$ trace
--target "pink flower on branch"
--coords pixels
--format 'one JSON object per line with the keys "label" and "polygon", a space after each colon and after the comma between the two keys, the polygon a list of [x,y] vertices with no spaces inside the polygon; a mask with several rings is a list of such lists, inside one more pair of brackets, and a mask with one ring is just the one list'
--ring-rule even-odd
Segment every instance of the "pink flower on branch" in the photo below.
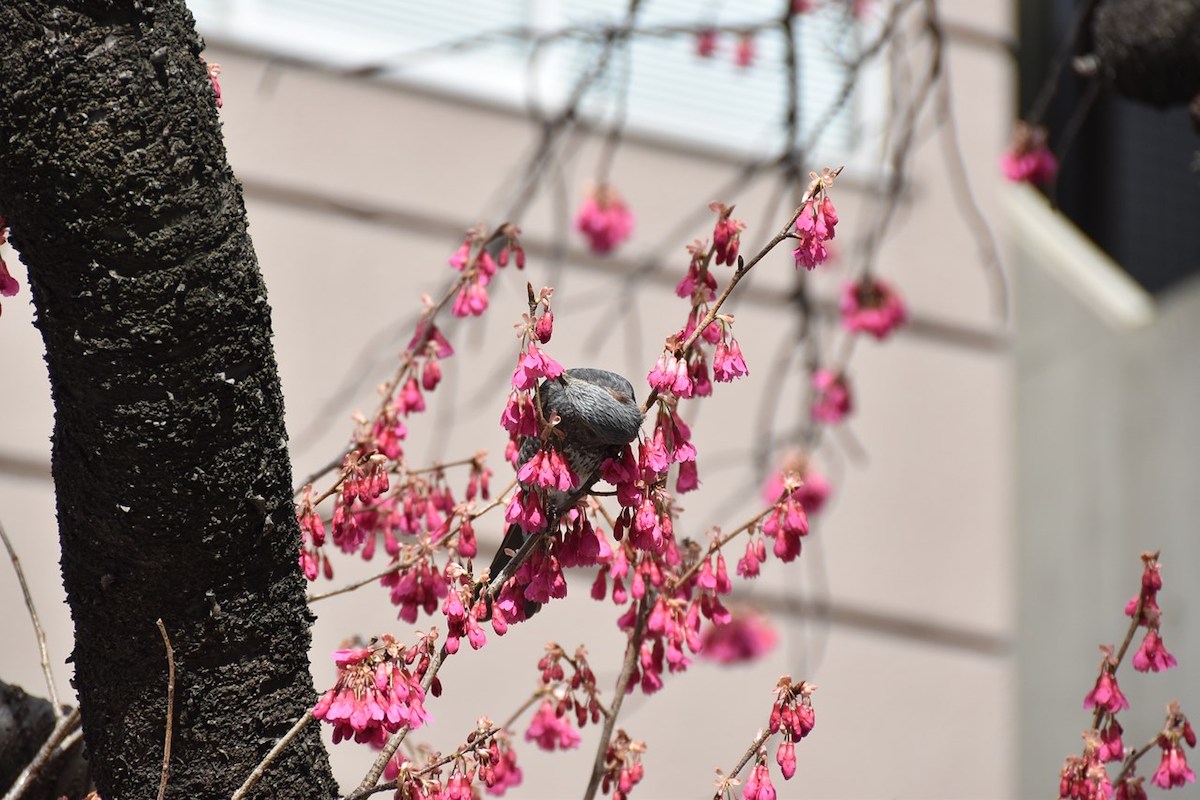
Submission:
{"label": "pink flower on branch", "polygon": [[1129,708],[1129,704],[1119,687],[1115,676],[1116,662],[1113,656],[1112,647],[1102,645],[1101,650],[1104,655],[1101,664],[1101,668],[1094,687],[1086,696],[1084,700],[1084,708],[1088,709],[1099,707],[1112,715]]}
{"label": "pink flower on branch", "polygon": [[826,369],[820,369],[813,373],[812,382],[815,390],[810,414],[815,421],[830,424],[840,423],[852,410],[852,398],[849,385],[844,374]]}
{"label": "pink flower on branch", "polygon": [[1146,634],[1139,648],[1133,657],[1132,662],[1135,669],[1142,672],[1152,671],[1157,672],[1177,666],[1177,660],[1164,646],[1157,630],[1151,629]]}
{"label": "pink flower on branch", "polygon": [[803,265],[807,270],[811,270],[828,259],[829,253],[826,243],[834,238],[836,225],[839,220],[835,208],[827,195],[818,200],[814,199],[805,203],[795,223],[795,233],[799,245],[792,251],[796,267]]}
{"label": "pink flower on branch", "polygon": [[741,350],[736,340],[730,335],[727,345],[724,339],[717,343],[713,358],[713,379],[718,382],[729,382],[748,374],[748,369]]}
{"label": "pink flower on branch", "polygon": [[[15,278],[9,273],[8,268],[1,256],[0,258],[0,296],[11,297],[15,295],[19,290],[19,284]],[[0,247],[6,243],[8,234],[8,228],[5,223],[4,219],[0,216]]]}
{"label": "pink flower on branch", "polygon": [[394,733],[404,727],[417,728],[427,722],[428,716],[423,706],[425,694],[419,679],[405,665],[411,661],[412,654],[390,636],[386,635],[367,646],[336,651],[333,656],[340,672],[335,686],[324,693],[313,709],[313,716],[334,725],[334,743],[351,738],[358,742],[382,745],[389,733]]}
{"label": "pink flower on branch", "polygon": [[842,326],[848,331],[867,333],[881,341],[907,321],[907,311],[903,301],[890,284],[880,279],[866,276],[858,281],[845,283],[840,304]]}
{"label": "pink flower on branch", "polygon": [[767,620],[752,610],[735,614],[728,623],[721,625],[711,625],[702,632],[700,654],[703,658],[722,664],[732,664],[755,661],[773,649],[777,643],[778,636]]}
{"label": "pink flower on branch", "polygon": [[558,714],[554,703],[547,699],[541,705],[532,720],[529,728],[525,734],[526,741],[535,742],[541,749],[549,751],[573,749],[579,745],[581,738],[579,733],[565,716]]}
{"label": "pink flower on branch", "polygon": [[1023,122],[1018,122],[1015,128],[1009,151],[1001,157],[1000,164],[1002,172],[1010,182],[1028,182],[1041,185],[1050,184],[1057,175],[1058,162],[1047,146],[1047,132],[1042,126],[1031,126]]}
{"label": "pink flower on branch", "polygon": [[730,217],[734,207],[725,205],[713,200],[709,205],[710,209],[718,214],[713,236],[715,260],[716,264],[734,266],[736,262],[740,244],[740,233],[747,227],[744,222]]}
{"label": "pink flower on branch", "polygon": [[563,367],[559,363],[537,347],[534,343],[530,342],[527,349],[522,355],[513,375],[512,384],[517,390],[525,391],[534,388],[540,379],[545,378],[553,379],[559,377],[563,371]]}
{"label": "pink flower on branch", "polygon": [[610,252],[629,237],[633,230],[634,220],[631,212],[615,189],[607,185],[601,185],[593,190],[584,200],[576,217],[576,228],[587,237],[593,253],[602,254]]}

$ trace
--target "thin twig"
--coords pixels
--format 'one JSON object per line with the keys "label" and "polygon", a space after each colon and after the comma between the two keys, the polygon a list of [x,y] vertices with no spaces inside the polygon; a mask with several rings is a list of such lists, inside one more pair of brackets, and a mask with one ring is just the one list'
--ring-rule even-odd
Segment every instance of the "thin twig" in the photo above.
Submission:
{"label": "thin twig", "polygon": [[598,790],[603,776],[608,745],[611,739],[614,726],[627,691],[633,672],[637,665],[647,618],[651,605],[648,601],[649,594],[640,601],[641,605],[627,645],[622,671],[616,685],[610,713],[605,720],[593,765],[592,773],[583,800],[593,800]]}
{"label": "thin twig", "polygon": [[[771,735],[770,729],[762,729],[736,765],[727,776],[730,779],[735,778],[741,771],[756,755],[759,750]],[[726,793],[724,788],[718,790],[714,795],[714,800],[721,800],[722,796]]]}
{"label": "thin twig", "polygon": [[160,617],[156,622],[165,646],[168,666],[168,687],[166,717],[165,734],[162,765],[158,796],[158,800],[164,799],[169,778],[171,745],[172,741],[174,708],[175,678],[175,668],[174,651],[163,621]]}
{"label": "thin twig", "polygon": [[40,654],[41,665],[54,715],[56,721],[61,721],[64,717],[56,687],[50,667],[45,635],[40,623],[26,579],[15,551],[2,523],[0,523],[0,535],[14,568],[24,597],[25,604],[32,622],[35,632]]}
{"label": "thin twig", "polygon": [[[80,723],[80,713],[78,707],[58,720],[54,728],[33,759],[22,771],[4,796],[2,800],[19,800],[37,777],[54,759],[68,750],[67,742],[69,734],[73,733]],[[72,746],[78,739],[71,739]]]}
{"label": "thin twig", "polygon": [[310,707],[305,713],[273,747],[251,773],[240,787],[231,795],[231,800],[243,800],[250,791],[261,779],[267,769],[312,720],[312,710]]}

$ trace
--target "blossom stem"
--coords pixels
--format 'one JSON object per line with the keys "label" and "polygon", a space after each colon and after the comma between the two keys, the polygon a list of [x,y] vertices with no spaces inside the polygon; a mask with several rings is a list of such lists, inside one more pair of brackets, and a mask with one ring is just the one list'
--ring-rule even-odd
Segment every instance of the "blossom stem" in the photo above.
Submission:
{"label": "blossom stem", "polygon": [[610,714],[606,717],[597,750],[589,783],[583,800],[594,800],[604,773],[608,745],[611,739],[614,726],[639,657],[646,623],[651,605],[648,601],[650,597],[650,592],[641,599],[636,621],[628,639],[622,670],[615,687]]}
{"label": "blossom stem", "polygon": [[[728,775],[728,778],[735,778],[756,755],[758,751],[765,743],[771,735],[770,729],[762,729],[738,762]],[[720,789],[714,796],[714,800],[720,800],[722,793]]]}
{"label": "blossom stem", "polygon": [[41,666],[45,680],[55,720],[61,722],[65,715],[60,703],[49,660],[45,634],[40,622],[20,561],[1,522],[0,524],[0,537],[8,553],[22,591],[25,604],[34,628],[40,655]]}
{"label": "blossom stem", "polygon": [[251,773],[243,784],[231,795],[231,800],[242,800],[261,779],[270,765],[303,730],[313,719],[311,707],[297,721],[292,727],[273,747]]}
{"label": "blossom stem", "polygon": [[1159,744],[1159,738],[1157,733],[1154,738],[1132,753],[1124,760],[1121,771],[1113,782],[1114,785],[1118,785],[1127,778],[1130,777],[1138,760]]}
{"label": "blossom stem", "polygon": [[[733,275],[702,320],[698,322],[693,332],[677,349],[681,352],[686,352],[709,325],[715,320],[720,309],[742,278],[782,241],[791,237],[791,230],[802,210],[804,204],[814,197],[822,185],[821,181],[814,181],[802,198],[798,206],[791,215],[786,225],[748,261],[738,257],[738,264]],[[658,390],[653,387],[641,407],[643,412],[648,411],[658,399]],[[843,167],[839,166],[836,170],[832,171],[831,176],[835,177],[841,173]]]}
{"label": "blossom stem", "polygon": [[734,538],[747,530],[752,530],[755,525],[774,510],[774,504],[756,515],[731,532],[712,541],[703,556],[695,561],[689,568],[672,582],[669,594],[674,594],[675,589],[688,581],[709,557]]}

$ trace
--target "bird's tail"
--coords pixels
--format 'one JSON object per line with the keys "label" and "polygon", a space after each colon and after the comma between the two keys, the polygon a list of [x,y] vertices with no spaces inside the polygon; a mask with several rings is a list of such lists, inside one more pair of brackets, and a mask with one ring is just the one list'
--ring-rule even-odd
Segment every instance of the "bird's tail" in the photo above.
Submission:
{"label": "bird's tail", "polygon": [[509,563],[525,542],[526,537],[520,526],[514,523],[507,529],[499,549],[492,561],[489,570],[490,577],[493,581]]}
{"label": "bird's tail", "polygon": [[[514,523],[507,529],[499,550],[495,556],[489,568],[489,574],[492,581],[492,593],[498,593],[501,587],[495,580],[526,542],[527,536],[520,526]],[[525,619],[531,618],[540,609],[542,604],[525,598],[524,605]],[[489,602],[489,611],[491,607]]]}

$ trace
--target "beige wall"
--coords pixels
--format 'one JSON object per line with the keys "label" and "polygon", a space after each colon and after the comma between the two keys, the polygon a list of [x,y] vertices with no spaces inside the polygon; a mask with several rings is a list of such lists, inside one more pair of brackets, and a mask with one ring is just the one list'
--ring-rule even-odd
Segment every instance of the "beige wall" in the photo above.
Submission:
{"label": "beige wall", "polygon": [[[773,563],[754,588],[757,597],[783,608],[780,647],[760,665],[727,671],[699,663],[650,700],[632,696],[621,724],[649,744],[643,798],[698,797],[708,793],[714,767],[730,768],[766,719],[775,680],[784,672],[816,682],[817,730],[798,748],[799,774],[781,797],[1007,797],[1014,791],[1013,636],[1014,575],[1010,510],[1011,373],[1004,338],[933,136],[921,144],[911,191],[880,258],[881,273],[902,287],[918,323],[886,345],[860,343],[852,364],[860,410],[850,426],[867,457],[850,465],[843,456],[822,462],[838,483],[835,501],[793,566]],[[329,459],[347,438],[352,410],[366,407],[405,341],[421,292],[437,292],[450,275],[445,263],[462,230],[496,211],[487,201],[533,139],[531,127],[517,117],[360,81],[337,79],[214,46],[207,56],[224,65],[225,129],[233,166],[245,185],[252,232],[275,308],[276,339],[298,476]],[[684,307],[670,290],[677,277],[620,282],[683,213],[706,203],[734,165],[630,141],[615,162],[614,179],[638,215],[637,234],[613,263],[580,256],[576,239],[565,268],[536,255],[524,274],[501,274],[487,318],[457,326],[441,406],[412,431],[412,459],[457,458],[488,447],[503,486],[502,432],[496,424],[517,343],[508,335],[523,306],[523,281],[556,285],[557,327],[551,350],[564,364],[601,366],[624,372],[637,387]],[[33,582],[61,686],[69,679],[70,624],[57,572],[52,490],[45,467],[52,419],[42,361],[25,290],[5,305],[0,352],[0,511]],[[783,249],[763,263],[732,308],[752,379],[722,387],[699,408],[696,427],[704,492],[685,498],[684,532],[699,536],[711,525],[733,526],[754,510],[758,491],[750,463],[761,391],[792,320],[781,298],[793,281],[790,258]],[[586,600],[587,575],[572,575],[571,596],[478,654],[463,652],[442,672],[447,695],[430,706],[437,724],[422,738],[444,751],[454,747],[480,713],[503,720],[534,686],[542,642],[588,643],[603,686],[615,681],[620,644],[611,609]],[[950,61],[966,160],[985,210],[994,211],[995,159],[1005,140],[1010,70],[996,53],[951,45]],[[327,653],[352,633],[411,635],[380,591],[370,588],[318,604],[313,667],[319,687],[334,677]],[[36,655],[14,580],[0,577],[2,677],[41,692]],[[515,796],[552,798],[581,791],[595,731],[586,731],[583,751],[550,757],[523,750],[527,781]],[[836,188],[844,244],[863,236],[872,182],[849,174]],[[770,188],[760,185],[734,200],[751,226],[743,240],[753,248],[784,222],[762,214]],[[551,244],[555,208],[542,196],[523,221],[532,244]],[[334,750],[344,786],[356,781],[370,755],[345,744]],[[568,201],[575,204],[597,150],[588,143],[568,176]],[[781,387],[780,428],[796,420],[799,384],[793,375]],[[679,237],[668,268],[682,267],[684,244],[712,230],[706,223]],[[846,266],[815,278],[820,296],[832,299]],[[1002,34],[1008,22],[996,11],[982,26]],[[336,583],[368,571],[344,561]],[[493,520],[479,532],[494,547],[500,528]]]}

